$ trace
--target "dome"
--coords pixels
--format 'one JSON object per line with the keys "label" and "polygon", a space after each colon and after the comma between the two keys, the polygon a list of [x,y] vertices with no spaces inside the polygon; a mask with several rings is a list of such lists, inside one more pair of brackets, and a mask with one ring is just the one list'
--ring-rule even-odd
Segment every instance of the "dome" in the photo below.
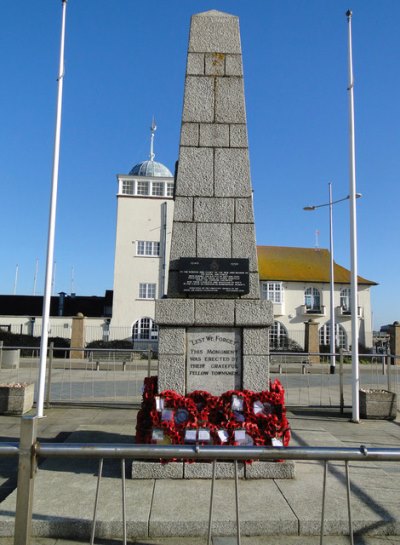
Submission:
{"label": "dome", "polygon": [[160,163],[152,160],[148,160],[137,164],[133,167],[129,173],[131,175],[141,176],[146,177],[174,177],[170,171],[167,167]]}

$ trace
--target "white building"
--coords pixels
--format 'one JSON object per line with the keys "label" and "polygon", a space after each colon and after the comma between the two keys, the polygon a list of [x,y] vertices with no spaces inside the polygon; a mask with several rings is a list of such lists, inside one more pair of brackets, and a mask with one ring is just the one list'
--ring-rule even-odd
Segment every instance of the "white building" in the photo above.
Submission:
{"label": "white building", "polygon": [[[258,262],[261,285],[261,296],[273,302],[274,322],[271,332],[271,347],[279,348],[286,346],[289,339],[304,347],[304,322],[310,319],[318,322],[320,345],[330,346],[330,255],[328,250],[316,248],[305,248],[258,246]],[[334,263],[334,311],[337,345],[348,350],[351,342],[350,271]],[[370,288],[377,283],[358,276],[358,311],[359,343],[368,348],[372,347],[372,316],[370,298]]]}
{"label": "white building", "polygon": [[[154,161],[153,145],[154,129],[152,131],[150,160],[134,166],[129,175],[118,175],[116,245],[115,250],[114,292],[111,328],[113,338],[128,338],[132,335],[135,341],[157,339],[157,327],[153,324],[155,299],[163,297],[166,293],[173,211],[174,178],[166,167]],[[294,343],[304,348],[304,322],[313,319],[319,323],[320,344],[330,345],[330,258],[328,250],[318,249],[258,246],[258,254],[261,296],[273,301],[275,322],[271,330],[271,346],[282,348]],[[351,341],[350,288],[350,271],[335,263],[335,283],[334,298],[337,344],[347,349]],[[359,294],[358,317],[360,344],[372,347],[372,327],[370,297],[370,287],[376,283],[359,277]]]}
{"label": "white building", "polygon": [[156,298],[163,298],[167,289],[170,239],[172,227],[174,180],[170,171],[162,164],[154,161],[153,142],[155,126],[152,125],[150,160],[135,165],[128,175],[118,175],[116,241],[115,250],[113,308],[111,326],[113,338],[157,339],[157,329],[153,323]]}

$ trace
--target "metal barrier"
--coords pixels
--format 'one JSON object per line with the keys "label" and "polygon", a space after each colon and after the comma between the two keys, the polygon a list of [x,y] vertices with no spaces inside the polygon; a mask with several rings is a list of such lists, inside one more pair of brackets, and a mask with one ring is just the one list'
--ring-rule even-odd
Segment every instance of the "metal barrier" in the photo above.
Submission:
{"label": "metal barrier", "polygon": [[[141,351],[121,349],[117,350],[103,349],[90,350],[80,349],[85,357],[74,359],[56,356],[61,353],[69,355],[70,348],[50,348],[47,367],[46,406],[56,403],[127,404],[140,403],[144,378],[158,373],[158,361],[153,359],[151,350]],[[350,407],[352,402],[351,389],[351,372],[350,357],[347,353],[336,354],[336,373],[331,375],[329,365],[330,353],[280,352],[269,353],[271,379],[278,378],[286,390],[286,406],[322,406],[339,407],[342,411],[345,406]],[[394,365],[397,356],[381,354],[360,354],[360,383],[362,388],[371,388],[386,389],[400,395],[400,365]],[[39,358],[21,357],[19,369],[0,369],[0,382],[37,382]],[[321,363],[309,363],[316,358],[327,360]]]}
{"label": "metal barrier", "polygon": [[0,445],[0,456],[15,456],[19,453],[17,495],[14,545],[26,545],[30,543],[35,474],[37,470],[38,457],[55,458],[66,457],[100,459],[90,543],[94,542],[98,498],[104,458],[120,459],[122,479],[123,533],[124,544],[126,544],[125,485],[125,459],[146,460],[175,459],[200,461],[201,460],[213,460],[208,530],[208,545],[211,543],[211,536],[213,512],[214,487],[217,461],[232,461],[235,466],[235,485],[237,544],[240,545],[239,496],[237,462],[247,460],[273,461],[280,460],[308,460],[324,462],[320,540],[323,545],[325,509],[327,465],[328,461],[345,461],[349,528],[350,542],[354,544],[351,509],[351,496],[349,466],[350,461],[376,462],[381,461],[400,462],[400,448],[367,448],[363,446],[356,448],[304,447],[277,447],[271,448],[259,447],[179,445],[174,446],[154,445],[145,445],[41,443],[37,441],[37,417],[23,417],[21,423],[21,437],[19,446],[13,443]]}
{"label": "metal barrier", "polygon": [[[85,357],[75,358],[63,357],[78,349],[56,348],[50,346],[48,353],[46,376],[46,395],[45,400],[47,408],[53,403],[63,402],[76,403],[135,403],[140,402],[144,377],[157,373],[158,367],[157,361],[153,359],[153,353],[148,346],[146,350],[126,349],[103,349],[89,350],[79,349]],[[21,382],[36,383],[38,378],[39,357],[22,357],[18,367],[6,369],[0,367],[0,383],[17,383]],[[31,353],[33,348],[28,347],[23,349]]]}

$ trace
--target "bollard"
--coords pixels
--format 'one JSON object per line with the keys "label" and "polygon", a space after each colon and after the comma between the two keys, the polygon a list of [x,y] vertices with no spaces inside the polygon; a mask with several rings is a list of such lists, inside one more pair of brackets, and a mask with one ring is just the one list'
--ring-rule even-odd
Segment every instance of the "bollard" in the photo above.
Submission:
{"label": "bollard", "polygon": [[96,362],[95,370],[98,371],[100,370],[100,363],[101,362],[97,361]]}
{"label": "bollard", "polygon": [[2,366],[2,362],[3,348],[3,341],[0,341],[0,370]]}
{"label": "bollard", "polygon": [[18,466],[17,494],[14,536],[14,545],[30,545],[31,537],[32,515],[34,484],[34,480],[37,467],[35,448],[37,433],[37,416],[31,416],[21,418],[20,447]]}
{"label": "bollard", "polygon": [[123,361],[122,366],[122,371],[126,371],[126,361]]}

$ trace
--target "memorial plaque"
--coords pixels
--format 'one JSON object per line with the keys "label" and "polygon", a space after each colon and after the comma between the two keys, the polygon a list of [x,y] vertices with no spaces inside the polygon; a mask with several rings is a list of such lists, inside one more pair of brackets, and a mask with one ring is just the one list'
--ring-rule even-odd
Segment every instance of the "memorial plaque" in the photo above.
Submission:
{"label": "memorial plaque", "polygon": [[205,390],[215,395],[219,395],[229,390],[241,388],[242,368],[241,343],[241,334],[239,329],[229,328],[225,329],[207,328],[189,328],[187,332],[187,354],[186,361],[187,383],[187,392],[198,390]]}
{"label": "memorial plaque", "polygon": [[233,259],[225,258],[180,258],[179,263],[179,290],[181,293],[202,294],[233,294],[240,295],[249,293],[249,260],[244,258]]}

